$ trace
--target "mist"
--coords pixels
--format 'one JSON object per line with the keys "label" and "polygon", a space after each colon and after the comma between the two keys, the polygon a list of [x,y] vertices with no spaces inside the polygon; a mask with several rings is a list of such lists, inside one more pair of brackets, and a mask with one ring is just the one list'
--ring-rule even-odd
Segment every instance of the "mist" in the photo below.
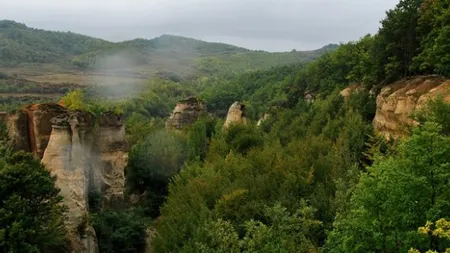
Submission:
{"label": "mist", "polygon": [[327,44],[356,40],[368,33],[375,33],[379,26],[379,21],[384,18],[386,10],[394,7],[397,0],[285,0],[246,0],[188,0],[184,1],[166,0],[155,0],[151,1],[135,0],[59,1],[51,0],[17,1],[0,0],[1,10],[0,19],[10,19],[25,23],[30,26],[45,29],[76,32],[113,41],[120,41],[138,38],[153,38],[165,33],[213,41],[224,42],[252,49],[272,51],[307,50],[319,48]]}

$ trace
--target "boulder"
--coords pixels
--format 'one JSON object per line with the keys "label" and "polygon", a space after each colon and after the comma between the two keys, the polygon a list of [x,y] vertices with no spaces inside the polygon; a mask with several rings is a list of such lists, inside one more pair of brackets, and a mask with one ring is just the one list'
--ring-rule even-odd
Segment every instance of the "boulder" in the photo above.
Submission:
{"label": "boulder", "polygon": [[175,107],[170,117],[166,122],[166,129],[181,129],[192,124],[199,118],[206,115],[206,109],[205,105],[203,101],[195,97],[189,97],[185,99],[178,102]]}
{"label": "boulder", "polygon": [[230,107],[227,114],[226,120],[223,128],[227,128],[235,124],[247,124],[246,113],[246,108],[244,104],[238,101],[235,101]]}
{"label": "boulder", "polygon": [[257,125],[258,127],[262,125],[262,123],[271,117],[271,114],[267,112],[265,113],[264,113],[262,117],[258,120]]}

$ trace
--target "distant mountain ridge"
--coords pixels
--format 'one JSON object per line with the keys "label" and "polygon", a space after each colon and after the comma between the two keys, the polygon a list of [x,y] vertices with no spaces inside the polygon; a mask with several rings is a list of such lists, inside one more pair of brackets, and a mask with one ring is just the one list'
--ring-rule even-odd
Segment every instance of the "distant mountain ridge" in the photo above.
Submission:
{"label": "distant mountain ridge", "polygon": [[56,65],[60,68],[98,71],[113,70],[130,71],[141,74],[153,75],[160,72],[173,72],[180,76],[197,75],[198,73],[211,74],[220,69],[228,69],[232,72],[263,69],[275,66],[309,61],[328,51],[336,49],[337,45],[329,45],[319,50],[305,51],[296,51],[277,53],[271,53],[263,51],[257,51],[223,43],[204,41],[185,37],[170,35],[164,35],[149,40],[140,38],[121,42],[112,42],[105,40],[71,32],[50,31],[28,27],[24,24],[9,20],[0,20],[0,67],[16,68],[31,65],[40,65],[45,64]]}

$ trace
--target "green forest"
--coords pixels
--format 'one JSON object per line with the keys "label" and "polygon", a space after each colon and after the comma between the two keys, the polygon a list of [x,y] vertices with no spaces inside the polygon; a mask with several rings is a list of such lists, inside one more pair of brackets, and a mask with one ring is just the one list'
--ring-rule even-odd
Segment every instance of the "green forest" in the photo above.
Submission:
{"label": "green forest", "polygon": [[[396,81],[420,75],[437,75],[450,78],[450,0],[401,0],[394,9],[387,11],[376,34],[363,36],[360,40],[323,48],[318,55],[302,55],[302,60],[293,60],[292,53],[271,54],[218,44],[203,46],[196,57],[197,74],[188,78],[155,78],[145,84],[136,96],[113,100],[100,96],[98,91],[88,88],[68,89],[61,100],[67,108],[86,110],[96,115],[109,110],[125,115],[127,139],[131,147],[126,171],[126,197],[141,196],[140,201],[117,209],[103,210],[98,203],[98,193],[90,193],[88,222],[95,228],[100,253],[127,252],[145,252],[148,229],[154,232],[151,242],[152,253],[232,253],[236,252],[287,253],[311,253],[315,252],[354,253],[378,252],[391,253],[450,252],[450,105],[439,96],[413,115],[418,124],[409,128],[407,137],[391,141],[375,134],[372,122],[376,112],[376,96],[383,87]],[[55,185],[55,178],[37,161],[27,154],[10,150],[3,125],[0,154],[0,252],[69,252],[63,221],[66,209]],[[32,57],[11,51],[15,46],[0,47],[0,56],[8,55],[19,62],[27,61],[40,62],[61,60],[59,49],[73,57],[64,59],[80,67],[90,67],[91,50],[115,50],[125,45],[133,45],[127,54],[144,47],[164,47],[175,37],[165,36],[153,41],[138,40],[115,44],[78,35],[81,47],[64,44],[65,33],[49,33],[47,39],[55,39],[51,54]],[[177,102],[189,96],[199,97],[206,103],[209,114],[179,132],[164,129],[164,123]],[[242,101],[246,106],[249,123],[223,128],[226,111],[234,101]],[[32,32],[22,33],[23,25],[2,21],[0,29],[12,29],[7,36],[31,36]],[[360,84],[362,88],[345,99],[339,92],[352,84]],[[255,123],[266,113],[271,114],[260,126]],[[185,44],[198,43],[187,38]],[[216,52],[225,56],[210,56]]]}
{"label": "green forest", "polygon": [[294,51],[282,53],[273,53],[251,50],[227,44],[209,42],[173,35],[164,35],[149,40],[141,38],[117,43],[70,32],[59,32],[47,31],[28,27],[24,24],[8,20],[0,20],[0,68],[13,69],[19,68],[23,72],[27,72],[30,68],[49,65],[51,71],[64,73],[70,71],[90,72],[95,71],[118,71],[124,74],[151,77],[166,76],[167,73],[186,79],[217,74],[217,69],[227,76],[248,71],[301,62],[306,62],[315,58],[326,52],[334,49],[338,45],[331,44],[320,49],[309,51]]}

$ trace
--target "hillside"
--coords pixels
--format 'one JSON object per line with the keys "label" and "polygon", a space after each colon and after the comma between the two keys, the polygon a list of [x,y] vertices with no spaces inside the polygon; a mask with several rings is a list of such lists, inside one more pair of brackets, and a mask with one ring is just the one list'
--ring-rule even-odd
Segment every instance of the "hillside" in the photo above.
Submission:
{"label": "hillside", "polygon": [[[323,55],[310,62],[278,66],[276,61],[285,63],[312,52],[295,52],[272,54],[166,35],[152,40],[137,39],[74,55],[70,54],[59,67],[53,62],[35,65],[43,70],[96,76],[127,84],[98,87],[64,84],[40,83],[0,73],[1,92],[65,94],[57,103],[30,104],[10,113],[0,113],[0,246],[0,252],[77,252],[237,253],[244,252],[282,253],[450,252],[450,32],[450,8],[446,1],[434,0],[401,0],[395,8],[388,11],[378,32],[341,45],[336,49],[332,45],[315,52]],[[187,60],[199,76],[183,79],[166,69],[161,78],[147,79],[149,73],[134,66],[152,66],[152,59],[136,53],[144,51],[151,55],[172,56]],[[138,61],[128,69],[115,65],[99,71],[101,50],[122,51],[124,55],[135,54]],[[93,60],[85,67],[68,67],[75,57],[82,57],[90,52]],[[134,95],[116,101],[103,96],[108,90],[120,95],[135,91]],[[126,78],[140,78],[146,82],[139,91]],[[15,71],[31,69],[16,65]]]}
{"label": "hillside", "polygon": [[274,66],[308,61],[321,55],[326,49],[302,52],[269,53],[262,51],[254,51],[228,44],[207,42],[194,39],[170,35],[165,35],[152,39],[137,39],[115,43],[100,39],[69,32],[56,32],[32,28],[14,21],[2,20],[0,24],[0,71],[9,74],[20,74],[22,78],[40,82],[62,83],[67,82],[82,84],[86,84],[93,81],[83,78],[88,74],[94,76],[99,76],[102,82],[111,82],[110,76],[123,78],[123,80],[112,82],[134,82],[156,76],[169,74],[181,78],[191,78],[203,75],[212,75],[223,70],[222,66],[234,73],[240,73],[250,70],[264,69]]}

